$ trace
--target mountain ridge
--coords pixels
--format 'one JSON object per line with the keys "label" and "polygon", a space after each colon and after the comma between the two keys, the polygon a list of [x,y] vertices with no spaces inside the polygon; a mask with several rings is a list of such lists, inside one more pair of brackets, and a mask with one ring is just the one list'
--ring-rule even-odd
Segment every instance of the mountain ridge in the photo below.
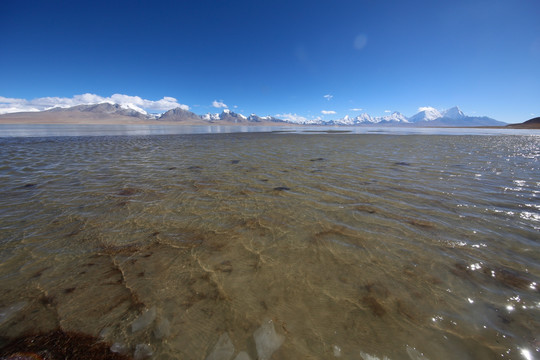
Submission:
{"label": "mountain ridge", "polygon": [[315,119],[300,121],[285,120],[272,116],[260,116],[253,114],[247,116],[225,109],[220,113],[210,113],[199,115],[182,107],[173,108],[159,115],[147,113],[142,109],[134,105],[103,102],[98,104],[78,105],[71,107],[56,107],[37,112],[13,113],[0,115],[0,120],[7,119],[24,119],[30,124],[33,119],[37,122],[55,121],[55,117],[59,118],[58,121],[68,123],[70,119],[74,121],[80,118],[81,122],[92,120],[118,122],[124,121],[133,122],[141,121],[150,122],[154,121],[163,123],[168,122],[189,125],[278,125],[320,125],[343,126],[418,126],[422,127],[447,126],[469,127],[474,126],[506,126],[507,124],[488,117],[473,117],[465,115],[457,106],[441,111],[431,107],[422,107],[417,114],[408,117],[396,111],[389,115],[374,117],[366,113],[353,117],[347,115],[342,118],[329,120]]}

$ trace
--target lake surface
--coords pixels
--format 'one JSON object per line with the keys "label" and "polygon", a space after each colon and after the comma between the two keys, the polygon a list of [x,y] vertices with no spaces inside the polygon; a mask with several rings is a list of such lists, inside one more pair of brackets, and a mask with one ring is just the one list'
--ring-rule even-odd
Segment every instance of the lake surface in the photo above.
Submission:
{"label": "lake surface", "polygon": [[523,135],[424,135],[281,133],[174,134],[170,135],[3,137],[0,141],[0,335],[5,338],[58,328],[92,335],[110,343],[114,351],[157,359],[394,359],[533,359],[540,355],[540,137]]}

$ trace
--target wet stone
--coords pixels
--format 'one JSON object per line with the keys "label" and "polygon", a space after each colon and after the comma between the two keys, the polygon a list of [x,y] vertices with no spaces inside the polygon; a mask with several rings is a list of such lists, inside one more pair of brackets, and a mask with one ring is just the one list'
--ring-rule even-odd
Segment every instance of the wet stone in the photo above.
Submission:
{"label": "wet stone", "polygon": [[240,351],[234,359],[235,360],[251,360],[251,359],[248,354],[244,351]]}
{"label": "wet stone", "polygon": [[132,331],[134,333],[146,328],[153,323],[156,317],[156,307],[154,306],[142,313],[131,325]]}
{"label": "wet stone", "polygon": [[170,326],[170,322],[166,319],[163,319],[159,320],[155,328],[153,333],[155,338],[159,340],[166,338],[169,336],[171,331]]}
{"label": "wet stone", "polygon": [[241,160],[231,160],[231,164],[238,164],[240,161]]}
{"label": "wet stone", "polygon": [[110,350],[114,353],[122,354],[124,355],[128,353],[129,352],[129,348],[124,344],[118,342],[111,344]]}
{"label": "wet stone", "polygon": [[273,188],[273,190],[278,191],[287,191],[291,189],[288,187],[282,186],[277,187]]}
{"label": "wet stone", "polygon": [[138,189],[132,188],[124,188],[118,192],[118,195],[123,196],[131,196],[136,194],[140,191]]}
{"label": "wet stone", "polygon": [[360,206],[356,206],[354,209],[358,211],[365,212],[372,214],[376,212],[375,208],[369,207],[370,206],[358,205]]}
{"label": "wet stone", "polygon": [[371,296],[364,296],[362,299],[362,303],[369,308],[374,315],[380,317],[384,316],[386,314],[386,310],[383,307],[377,300],[375,297]]}
{"label": "wet stone", "polygon": [[318,158],[310,159],[311,162],[319,161],[323,161],[327,160],[321,157]]}
{"label": "wet stone", "polygon": [[135,350],[134,355],[134,359],[137,360],[142,360],[151,358],[153,354],[153,350],[151,346],[148,344],[137,344]]}
{"label": "wet stone", "polygon": [[224,261],[215,267],[215,270],[221,272],[227,273],[231,273],[233,271],[233,267],[231,261],[227,261],[229,260],[225,261]]}
{"label": "wet stone", "polygon": [[411,166],[411,164],[407,162],[395,162],[394,165],[399,166]]}
{"label": "wet stone", "polygon": [[[130,357],[111,351],[110,344],[105,343],[94,337],[86,334],[71,332],[66,332],[62,330],[55,330],[50,332],[41,334],[22,336],[11,340],[9,344],[0,349],[0,359],[43,359],[39,354],[46,354],[46,359],[67,359],[90,360],[129,360]],[[27,354],[26,358],[21,356],[17,357],[17,354]]]}
{"label": "wet stone", "polygon": [[226,332],[220,336],[212,352],[205,360],[230,360],[234,353],[235,349],[233,344],[228,334]]}
{"label": "wet stone", "polygon": [[269,320],[270,321],[266,321],[254,332],[253,337],[255,341],[258,357],[258,359],[262,360],[266,360],[270,359],[273,353],[280,348],[283,343],[285,339],[283,335],[276,333],[274,326],[273,321]]}

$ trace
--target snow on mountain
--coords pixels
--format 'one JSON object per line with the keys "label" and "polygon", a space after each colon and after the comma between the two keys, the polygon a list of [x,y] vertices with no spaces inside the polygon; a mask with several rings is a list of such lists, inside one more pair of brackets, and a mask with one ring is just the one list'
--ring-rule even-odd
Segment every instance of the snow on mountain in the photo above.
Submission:
{"label": "snow on mountain", "polygon": [[366,113],[363,113],[353,118],[353,124],[366,123],[376,123],[378,122],[376,118],[371,117],[370,115]]}
{"label": "snow on mountain", "polygon": [[139,107],[131,103],[122,103],[124,104],[120,104],[121,108],[128,110],[133,110],[138,112],[144,115],[148,115],[148,113],[146,111]]}
{"label": "snow on mountain", "polygon": [[454,119],[461,119],[466,117],[466,115],[459,109],[460,108],[456,106],[446,110],[441,113],[442,117],[444,117]]}
{"label": "snow on mountain", "polygon": [[398,112],[395,112],[390,115],[385,116],[377,119],[382,119],[379,121],[398,122],[403,123],[407,123],[410,121],[404,115]]}
{"label": "snow on mountain", "polygon": [[420,107],[418,113],[409,118],[409,122],[430,121],[443,117],[441,113],[436,109],[432,107]]}
{"label": "snow on mountain", "polygon": [[341,125],[352,125],[371,124],[375,124],[383,122],[388,123],[409,123],[408,119],[402,114],[398,112],[395,112],[390,115],[388,115],[381,117],[373,117],[366,113],[361,114],[355,117],[350,117],[347,115],[341,119],[331,121],[330,124]]}
{"label": "snow on mountain", "polygon": [[38,117],[40,112],[51,114],[61,113],[62,116],[98,119],[121,117],[132,117],[144,120],[154,119],[164,121],[171,121],[188,123],[208,123],[229,125],[234,124],[261,124],[269,122],[276,123],[284,123],[310,125],[331,125],[344,126],[366,125],[397,126],[402,125],[411,126],[502,126],[506,124],[487,117],[467,116],[456,106],[446,110],[440,111],[432,107],[420,107],[418,113],[409,118],[398,112],[383,116],[374,117],[364,112],[354,117],[347,115],[340,119],[324,120],[319,117],[310,119],[294,114],[279,114],[275,117],[271,116],[261,117],[253,113],[247,117],[224,108],[221,113],[208,113],[204,115],[198,115],[181,106],[167,111],[162,114],[150,114],[137,105],[131,102],[115,103],[109,100],[94,104],[78,105],[70,107],[58,106],[41,111],[36,111],[34,117]]}

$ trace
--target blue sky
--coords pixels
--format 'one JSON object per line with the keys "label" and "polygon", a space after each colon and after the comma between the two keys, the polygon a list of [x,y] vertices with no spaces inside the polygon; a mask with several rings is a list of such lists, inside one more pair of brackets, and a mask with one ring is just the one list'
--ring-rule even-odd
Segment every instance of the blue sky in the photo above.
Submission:
{"label": "blue sky", "polygon": [[231,110],[245,114],[284,115],[329,119],[366,112],[374,116],[385,115],[385,111],[399,111],[410,117],[419,107],[428,106],[443,109],[458,105],[467,115],[484,115],[508,122],[520,122],[540,114],[540,4],[539,0],[441,1],[349,1],[345,0],[323,1],[158,1],[103,2],[61,1],[5,1],[0,12],[0,96],[7,107],[13,102],[46,97],[67,98],[88,93],[106,98],[118,93],[139,97],[150,111],[161,110],[156,102],[184,104],[198,114],[221,111],[212,105],[226,104]]}

